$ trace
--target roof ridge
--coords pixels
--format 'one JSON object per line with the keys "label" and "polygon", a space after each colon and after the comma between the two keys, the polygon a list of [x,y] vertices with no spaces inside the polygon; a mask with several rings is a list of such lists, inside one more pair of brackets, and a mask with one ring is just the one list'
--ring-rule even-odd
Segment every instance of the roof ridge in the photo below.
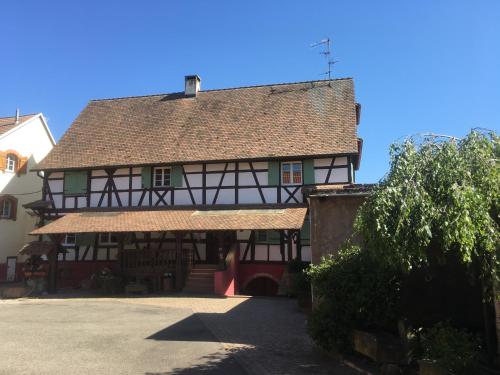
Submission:
{"label": "roof ridge", "polygon": [[[348,80],[352,80],[352,77],[345,77],[341,78],[330,79],[314,80],[300,81],[292,82],[276,83],[268,84],[252,85],[244,86],[239,86],[227,88],[212,89],[206,90],[201,90],[198,92],[202,93],[218,91],[224,91],[244,89],[266,87],[276,86],[293,85],[309,83],[318,83],[336,81]],[[152,94],[129,96],[110,98],[90,99],[91,102],[105,101],[118,100],[125,100],[127,99],[142,98],[160,96],[173,95],[178,94],[182,94],[183,92],[176,92]]]}

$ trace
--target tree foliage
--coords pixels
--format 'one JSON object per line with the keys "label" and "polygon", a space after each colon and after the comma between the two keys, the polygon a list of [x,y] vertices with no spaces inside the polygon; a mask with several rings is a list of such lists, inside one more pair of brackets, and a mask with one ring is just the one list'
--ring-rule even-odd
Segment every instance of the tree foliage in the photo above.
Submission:
{"label": "tree foliage", "polygon": [[458,254],[462,262],[469,264],[475,259],[479,260],[482,275],[496,270],[499,239],[499,195],[500,183],[498,171],[498,158],[500,151],[499,137],[493,133],[485,134],[473,130],[464,139],[427,137],[419,144],[414,138],[391,146],[390,157],[390,170],[360,210],[355,225],[365,240],[367,248],[382,259],[407,271],[415,267],[426,266],[433,262],[444,262],[449,251]]}

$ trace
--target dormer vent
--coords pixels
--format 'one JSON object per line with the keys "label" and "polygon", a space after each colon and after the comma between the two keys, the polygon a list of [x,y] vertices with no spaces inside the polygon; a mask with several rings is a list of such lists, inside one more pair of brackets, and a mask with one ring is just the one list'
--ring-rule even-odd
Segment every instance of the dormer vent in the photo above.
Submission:
{"label": "dormer vent", "polygon": [[199,76],[197,75],[188,75],[190,76],[185,76],[185,96],[188,97],[195,97],[198,93],[200,91],[201,85],[201,80]]}

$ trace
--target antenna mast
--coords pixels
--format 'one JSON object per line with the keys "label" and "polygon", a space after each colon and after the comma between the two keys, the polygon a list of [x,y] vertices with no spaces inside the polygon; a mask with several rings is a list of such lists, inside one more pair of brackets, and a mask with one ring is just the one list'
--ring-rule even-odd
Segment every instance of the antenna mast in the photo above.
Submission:
{"label": "antenna mast", "polygon": [[326,72],[321,74],[327,75],[328,76],[328,80],[331,80],[332,66],[338,61],[334,61],[330,59],[331,51],[330,47],[331,43],[331,41],[329,37],[328,37],[316,43],[311,44],[310,47],[312,48],[320,46],[323,46],[323,50],[319,52],[320,54],[324,55],[327,60],[327,64],[328,68]]}

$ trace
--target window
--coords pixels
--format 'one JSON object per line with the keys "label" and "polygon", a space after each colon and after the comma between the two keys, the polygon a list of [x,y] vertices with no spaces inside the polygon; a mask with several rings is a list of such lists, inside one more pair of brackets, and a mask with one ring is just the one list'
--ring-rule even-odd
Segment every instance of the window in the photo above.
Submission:
{"label": "window", "polygon": [[298,185],[302,184],[302,162],[286,162],[282,163],[281,172],[282,181],[282,185]]}
{"label": "window", "polygon": [[7,199],[6,199],[2,201],[1,210],[1,217],[4,218],[11,218],[12,214],[12,204],[11,200]]}
{"label": "window", "polygon": [[17,161],[18,161],[16,156],[12,154],[8,154],[7,156],[6,163],[6,170],[11,172],[15,172],[16,171]]}
{"label": "window", "polygon": [[280,232],[276,230],[258,230],[256,236],[256,243],[265,244],[279,244],[280,242]]}
{"label": "window", "polygon": [[154,186],[157,187],[164,187],[171,186],[171,172],[170,168],[155,168],[154,171]]}
{"label": "window", "polygon": [[267,232],[263,230],[259,230],[258,232],[257,230],[257,242],[266,242],[267,240]]}
{"label": "window", "polygon": [[73,196],[86,195],[87,193],[88,171],[65,171],[64,174],[64,183],[63,187],[65,196]]}
{"label": "window", "polygon": [[66,234],[63,245],[66,246],[74,246],[76,243],[76,235],[74,234]]}
{"label": "window", "polygon": [[100,233],[99,236],[99,243],[102,244],[115,244],[118,242],[117,239],[116,234],[112,233]]}

